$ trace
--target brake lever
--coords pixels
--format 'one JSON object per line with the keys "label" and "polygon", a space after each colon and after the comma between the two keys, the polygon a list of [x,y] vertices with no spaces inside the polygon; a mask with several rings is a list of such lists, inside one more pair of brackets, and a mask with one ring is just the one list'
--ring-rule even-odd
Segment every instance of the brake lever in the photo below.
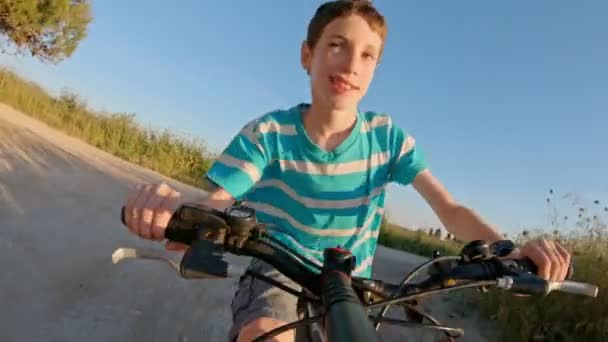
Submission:
{"label": "brake lever", "polygon": [[183,278],[190,279],[197,279],[220,278],[234,277],[244,273],[244,268],[231,264],[224,259],[225,253],[224,247],[209,240],[196,240],[183,256],[180,266],[180,274]]}
{"label": "brake lever", "polygon": [[179,273],[180,272],[180,268],[179,264],[175,261],[158,253],[150,251],[133,248],[120,247],[116,249],[112,254],[112,258],[113,264],[117,264],[126,260],[131,259],[138,259],[157,260],[165,262],[169,264],[174,269]]}
{"label": "brake lever", "polygon": [[201,279],[220,278],[235,277],[244,273],[245,269],[227,262],[223,259],[223,255],[218,246],[206,241],[197,241],[187,250],[179,263],[156,252],[141,249],[121,247],[116,249],[112,254],[112,260],[113,264],[118,264],[127,260],[132,259],[155,260],[164,262],[170,265],[182,278],[189,279]]}

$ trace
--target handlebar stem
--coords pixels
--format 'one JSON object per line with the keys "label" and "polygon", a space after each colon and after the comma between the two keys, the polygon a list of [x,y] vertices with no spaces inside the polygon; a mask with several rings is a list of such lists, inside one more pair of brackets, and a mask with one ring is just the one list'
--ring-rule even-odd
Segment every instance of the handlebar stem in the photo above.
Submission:
{"label": "handlebar stem", "polygon": [[324,264],[322,276],[322,297],[323,303],[326,313],[326,332],[329,341],[380,341],[364,307],[357,296],[352,286],[350,273],[354,265],[354,260],[351,254],[347,250],[331,248],[324,251]]}

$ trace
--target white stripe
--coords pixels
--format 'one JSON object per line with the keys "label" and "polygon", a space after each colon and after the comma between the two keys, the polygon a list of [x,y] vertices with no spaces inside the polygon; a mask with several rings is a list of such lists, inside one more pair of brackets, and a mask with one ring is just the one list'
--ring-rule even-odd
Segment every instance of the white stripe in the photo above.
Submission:
{"label": "white stripe", "polygon": [[369,266],[373,264],[374,255],[368,257],[359,263],[359,264],[353,271],[354,274],[358,274],[364,271]]}
{"label": "white stripe", "polygon": [[361,127],[361,132],[364,133],[368,132],[374,129],[375,128],[383,126],[389,126],[389,128],[392,124],[392,121],[390,117],[386,115],[377,115],[379,116],[374,116],[371,121],[365,121]]}
{"label": "white stripe", "polygon": [[340,209],[353,208],[371,203],[371,200],[382,193],[385,189],[386,185],[383,185],[376,188],[367,196],[352,199],[340,200],[323,200],[299,195],[296,191],[281,180],[268,180],[256,184],[256,188],[275,187],[281,190],[294,200],[307,208],[334,209]]}
{"label": "white stripe", "polygon": [[374,231],[366,231],[364,235],[358,238],[358,239],[352,247],[350,247],[350,250],[354,251],[354,250],[367,241],[373,238],[374,238],[378,237],[380,230],[381,229],[378,229]]}
{"label": "white stripe", "polygon": [[249,141],[257,146],[260,150],[260,151],[264,152],[264,151],[258,139],[258,138],[254,132],[256,124],[257,124],[257,120],[253,121],[244,127],[241,132]]}
{"label": "white stripe", "polygon": [[405,154],[409,153],[415,146],[415,140],[412,136],[408,136],[404,142],[403,144],[399,155],[398,160],[402,158]]}
{"label": "white stripe", "polygon": [[324,163],[313,163],[308,161],[286,160],[279,160],[278,162],[283,170],[290,170],[302,173],[324,175],[341,175],[366,171],[374,167],[386,164],[389,160],[389,152],[380,152],[371,155],[369,159],[360,160],[340,163],[334,163],[330,164]]}
{"label": "white stripe", "polygon": [[294,227],[302,231],[312,235],[320,236],[343,237],[348,237],[359,234],[370,226],[377,213],[382,213],[384,209],[382,208],[378,208],[375,213],[369,216],[362,227],[350,228],[332,228],[334,229],[319,228],[307,226],[301,223],[291,216],[280,209],[267,204],[255,202],[248,202],[248,205],[255,210],[286,220]]}
{"label": "white stripe", "polygon": [[226,154],[221,154],[216,161],[228,166],[239,168],[240,170],[244,172],[251,178],[253,182],[257,182],[261,178],[261,174],[257,167],[252,163],[246,161],[240,160]]}
{"label": "white stripe", "polygon": [[261,134],[265,134],[275,132],[284,135],[296,135],[297,131],[295,125],[282,125],[274,121],[270,121],[268,122],[263,122],[258,125],[258,130]]}
{"label": "white stripe", "polygon": [[242,130],[241,133],[250,140],[253,144],[257,145],[259,149],[263,152],[264,151],[260,143],[257,134],[265,134],[275,132],[284,135],[297,135],[297,131],[295,125],[281,125],[276,122],[272,121],[268,122],[260,122],[260,119],[255,119],[247,124]]}

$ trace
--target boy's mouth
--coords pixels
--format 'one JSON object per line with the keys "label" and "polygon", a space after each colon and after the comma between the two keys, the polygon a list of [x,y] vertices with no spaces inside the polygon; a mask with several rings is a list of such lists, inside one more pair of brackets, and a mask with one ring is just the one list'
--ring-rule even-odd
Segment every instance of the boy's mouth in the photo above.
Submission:
{"label": "boy's mouth", "polygon": [[342,77],[337,75],[331,75],[329,78],[332,86],[334,90],[341,93],[343,92],[360,89],[356,86],[352,84]]}

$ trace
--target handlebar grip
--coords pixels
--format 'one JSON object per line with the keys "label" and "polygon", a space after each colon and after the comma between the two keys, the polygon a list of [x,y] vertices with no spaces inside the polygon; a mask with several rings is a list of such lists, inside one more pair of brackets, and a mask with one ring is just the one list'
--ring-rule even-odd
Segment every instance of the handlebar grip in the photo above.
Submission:
{"label": "handlebar grip", "polygon": [[[538,273],[538,268],[530,258],[526,257],[526,258],[515,260],[516,264],[518,265],[520,269],[530,272],[537,275]],[[568,272],[565,279],[571,279],[571,278],[573,274],[573,263],[571,260],[569,267]]]}
{"label": "handlebar grip", "polygon": [[582,295],[590,297],[597,297],[599,290],[598,286],[591,284],[566,280],[561,282],[556,282],[552,284],[552,290],[558,290],[562,292],[578,295]]}
{"label": "handlebar grip", "polygon": [[180,242],[184,244],[191,245],[196,238],[196,231],[192,229],[182,229],[175,227],[168,226],[165,230],[165,238],[171,241]]}
{"label": "handlebar grip", "polygon": [[[164,234],[166,239],[177,242],[179,242],[190,245],[194,241],[196,237],[196,232],[192,229],[180,229],[179,227],[180,225],[172,221],[176,219],[175,217],[171,219],[168,227],[165,230]],[[121,221],[123,225],[127,225],[125,217],[126,216],[125,209],[124,205],[121,209]]]}
{"label": "handlebar grip", "polygon": [[526,257],[527,258],[519,259],[515,260],[515,262],[521,270],[529,272],[537,275],[538,269],[536,265],[532,260]]}

